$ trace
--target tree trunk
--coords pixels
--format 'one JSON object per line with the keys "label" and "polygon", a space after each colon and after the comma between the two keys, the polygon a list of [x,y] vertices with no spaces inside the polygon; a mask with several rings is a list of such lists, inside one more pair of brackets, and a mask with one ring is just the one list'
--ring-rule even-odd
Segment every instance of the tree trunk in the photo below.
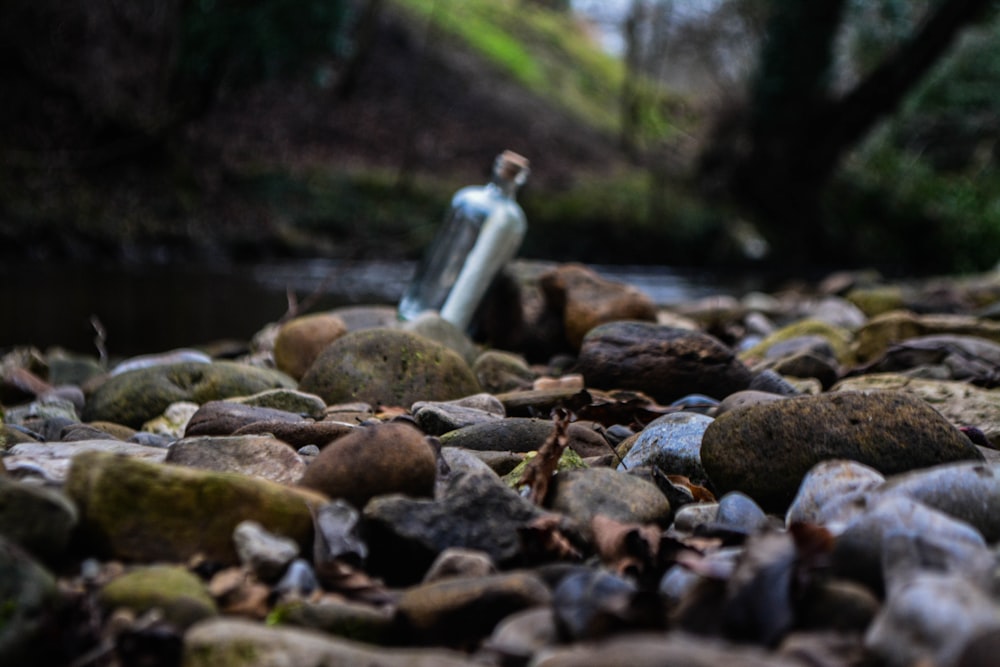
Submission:
{"label": "tree trunk", "polygon": [[829,235],[821,217],[821,196],[845,153],[865,137],[878,121],[895,111],[912,89],[945,52],[961,29],[979,18],[992,3],[988,0],[941,0],[909,39],[845,95],[834,97],[829,87],[835,38],[843,17],[846,0],[811,0],[807,2],[775,2],[767,36],[748,106],[722,122],[700,159],[700,174],[709,193],[722,195],[750,213],[783,261],[808,263],[830,252]]}

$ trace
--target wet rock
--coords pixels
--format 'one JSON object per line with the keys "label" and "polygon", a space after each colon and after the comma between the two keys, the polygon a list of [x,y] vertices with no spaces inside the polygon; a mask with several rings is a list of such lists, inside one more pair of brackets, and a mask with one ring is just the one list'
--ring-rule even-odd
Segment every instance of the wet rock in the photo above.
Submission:
{"label": "wet rock", "polygon": [[180,348],[160,353],[144,354],[128,358],[116,364],[110,371],[110,375],[115,376],[136,370],[185,363],[211,364],[213,359],[207,354],[199,350],[184,348]]}
{"label": "wet rock", "polygon": [[342,498],[358,507],[363,507],[368,500],[376,496],[395,493],[428,497],[433,494],[437,470],[437,457],[434,449],[422,432],[410,425],[401,422],[382,424],[361,428],[327,445],[309,466],[299,482],[302,486],[320,491],[332,498]]}
{"label": "wet rock", "polygon": [[1000,627],[1000,615],[995,604],[983,591],[959,575],[930,572],[917,572],[890,590],[887,602],[866,633],[866,646],[890,667],[909,667],[922,661],[935,665],[954,665],[968,641],[981,634]]}
{"label": "wet rock", "polygon": [[553,307],[561,306],[564,329],[567,341],[573,350],[579,349],[586,333],[595,327],[606,323],[624,320],[655,322],[657,316],[655,304],[646,294],[633,286],[605,279],[591,269],[579,264],[563,264],[540,276],[539,283],[548,303]]}
{"label": "wet rock", "polygon": [[294,381],[286,375],[272,370],[254,367],[234,362],[219,361],[210,363],[189,362],[153,366],[130,371],[111,377],[90,396],[83,414],[84,421],[104,420],[139,428],[146,422],[162,414],[171,404],[181,401],[192,401],[200,404],[229,397],[253,394],[269,389],[294,386]]}
{"label": "wet rock", "polygon": [[636,436],[630,448],[618,466],[619,472],[645,466],[655,466],[668,475],[682,475],[699,484],[703,484],[708,477],[701,463],[700,452],[702,438],[713,418],[698,413],[688,412],[678,412],[666,414],[652,421]]}
{"label": "wet rock", "polygon": [[327,407],[324,401],[318,396],[288,388],[280,388],[265,391],[245,397],[235,397],[228,399],[229,401],[254,407],[273,409],[315,419],[322,419]]}
{"label": "wet rock", "polygon": [[278,602],[268,618],[272,626],[293,626],[316,630],[325,634],[370,644],[383,645],[392,643],[397,634],[392,612],[389,609],[327,597],[316,601],[300,598],[287,598]]}
{"label": "wet rock", "polygon": [[965,382],[921,379],[894,373],[878,373],[842,379],[830,391],[897,391],[917,396],[930,404],[956,426],[974,426],[980,429],[990,441],[1000,444],[1000,389],[984,389]]}
{"label": "wet rock", "polygon": [[274,586],[274,591],[281,596],[295,598],[307,598],[320,589],[320,584],[315,571],[310,562],[302,558],[295,558],[288,566],[280,580]]}
{"label": "wet rock", "polygon": [[329,313],[317,313],[294,318],[282,324],[277,331],[273,351],[275,366],[296,380],[300,379],[327,345],[347,333],[347,326],[341,318]]}
{"label": "wet rock", "polygon": [[882,568],[888,538],[909,540],[915,558],[921,568],[942,572],[957,572],[980,586],[989,587],[992,583],[994,559],[981,534],[971,526],[904,496],[888,496],[880,499],[876,498],[865,512],[852,519],[838,537],[831,558],[833,570],[841,577],[861,582],[873,590],[882,591],[884,587]]}
{"label": "wet rock", "polygon": [[164,461],[169,463],[219,472],[233,472],[271,480],[283,484],[294,484],[301,478],[306,469],[305,461],[288,444],[270,436],[250,436],[244,436],[184,438],[172,444]]}
{"label": "wet rock", "polygon": [[978,337],[989,341],[1000,342],[1000,323],[965,315],[942,314],[920,315],[907,311],[895,310],[874,317],[855,334],[855,350],[858,363],[867,363],[879,358],[895,343],[920,336],[947,334]]}
{"label": "wet rock", "polygon": [[43,644],[45,632],[57,609],[58,596],[55,578],[22,549],[0,534],[0,598],[3,602],[3,616],[0,625],[0,664],[9,665],[27,664],[44,656]]}
{"label": "wet rock", "polygon": [[498,350],[488,350],[477,357],[473,364],[472,369],[484,390],[495,394],[531,388],[537,374],[528,365],[525,359],[519,355]]}
{"label": "wet rock", "polygon": [[552,608],[556,628],[562,640],[589,640],[604,637],[619,631],[661,626],[664,618],[655,600],[642,594],[633,580],[603,569],[578,568],[562,578],[553,591]]}
{"label": "wet rock", "polygon": [[989,387],[1000,385],[1000,344],[977,337],[944,334],[915,337],[890,346],[883,355],[861,369],[866,373],[902,372],[927,368],[941,369],[946,379],[962,381]]}
{"label": "wet rock", "polygon": [[194,626],[184,635],[184,667],[253,667],[261,665],[294,665],[298,667],[322,667],[326,665],[363,665],[367,667],[478,667],[482,667],[461,653],[437,649],[387,649],[336,637],[310,630],[286,627],[268,627],[254,622],[224,618],[206,620]]}
{"label": "wet rock", "polygon": [[502,404],[491,395],[492,402],[488,407],[475,407],[465,403],[466,399],[447,402],[427,402],[423,401],[415,404],[411,409],[414,417],[424,432],[430,435],[442,435],[461,428],[478,424],[501,421],[504,417],[504,409]]}
{"label": "wet rock", "polygon": [[718,502],[700,502],[685,505],[677,510],[674,519],[674,528],[679,531],[686,532],[693,532],[700,526],[713,522],[718,514]]}
{"label": "wet rock", "polygon": [[471,646],[492,632],[497,623],[510,614],[529,608],[546,605],[551,599],[551,593],[543,580],[528,572],[512,572],[480,577],[453,577],[411,587],[404,591],[397,603],[397,617],[410,640],[419,644],[442,644],[456,646]]}
{"label": "wet rock", "polygon": [[0,534],[26,550],[39,560],[50,565],[59,563],[65,552],[78,520],[78,514],[75,506],[63,493],[34,484],[21,482],[0,474]]}
{"label": "wet rock", "polygon": [[231,537],[236,526],[244,520],[255,520],[270,531],[293,539],[301,546],[308,545],[312,538],[313,525],[310,507],[327,502],[326,498],[313,492],[239,474],[213,472],[173,465],[151,463],[101,452],[85,452],[74,457],[66,483],[66,491],[79,508],[81,537],[100,555],[142,562],[169,560],[183,561],[197,554],[219,564],[235,564],[239,560]]}
{"label": "wet rock", "polygon": [[496,566],[488,554],[476,550],[460,548],[448,548],[441,552],[432,564],[424,578],[425,583],[453,577],[484,577],[498,573]]}
{"label": "wet rock", "polygon": [[202,405],[190,418],[184,433],[185,437],[206,436],[221,436],[230,435],[242,428],[255,423],[264,422],[272,423],[283,422],[298,424],[306,422],[305,418],[298,414],[278,409],[256,406],[230,401],[209,401]]}
{"label": "wet rock", "polygon": [[869,465],[884,474],[892,474],[957,460],[982,460],[982,456],[963,434],[923,401],[903,394],[884,392],[867,394],[846,392],[794,398],[726,413],[709,425],[702,442],[701,455],[703,464],[716,489],[721,492],[740,490],[749,495],[768,512],[784,513],[793,499],[802,479],[815,464],[828,459],[848,459]]}
{"label": "wet rock", "polygon": [[822,525],[838,524],[842,525],[853,516],[863,511],[867,504],[864,500],[869,491],[878,487],[885,481],[885,477],[875,469],[854,461],[838,460],[827,460],[817,464],[806,474],[786,515],[786,524],[801,523],[812,523]]}
{"label": "wet rock", "polygon": [[312,421],[258,421],[241,427],[233,432],[233,436],[248,436],[258,434],[266,434],[272,436],[296,449],[312,445],[319,449],[325,447],[330,443],[357,430],[360,426],[336,421],[325,420],[316,422]]}
{"label": "wet rock", "polygon": [[732,491],[725,494],[719,499],[718,508],[713,524],[717,528],[727,531],[749,535],[768,525],[769,519],[765,513],[749,496],[737,491]]}
{"label": "wet rock", "polygon": [[980,464],[970,462],[936,466],[891,477],[875,491],[882,497],[898,495],[913,499],[971,525],[978,530],[990,544],[1000,540],[1000,524],[996,520],[1000,507],[1000,468],[995,464]]}
{"label": "wet rock", "polygon": [[769,359],[753,366],[753,370],[757,372],[766,368],[772,370],[781,375],[796,378],[812,378],[817,380],[823,388],[829,388],[840,378],[840,370],[835,361],[807,352],[798,352],[774,359]]}
{"label": "wet rock", "polygon": [[477,379],[461,356],[444,346],[413,333],[390,329],[371,329],[349,333],[330,344],[302,378],[299,389],[318,395],[329,404],[361,401],[374,405],[409,406],[420,400],[446,401],[481,392]]}
{"label": "wet rock", "polygon": [[500,567],[510,566],[524,554],[519,529],[541,516],[544,512],[508,487],[492,472],[472,471],[456,474],[451,477],[442,497],[437,500],[420,500],[397,495],[376,498],[367,504],[363,513],[370,554],[369,567],[390,584],[420,581],[438,554],[451,546],[485,551]]}
{"label": "wet rock", "polygon": [[299,545],[291,539],[274,534],[268,531],[256,521],[243,521],[236,526],[233,535],[234,544],[240,563],[254,572],[259,579],[266,582],[272,582],[278,579],[288,566],[299,554]]}
{"label": "wet rock", "polygon": [[714,416],[717,417],[729,411],[762,403],[771,402],[784,399],[788,397],[782,395],[763,391],[753,390],[744,390],[732,394],[723,399],[716,410]]}
{"label": "wet rock", "polygon": [[199,621],[218,614],[215,604],[204,583],[194,574],[182,567],[167,565],[153,565],[134,569],[116,578],[102,588],[99,594],[99,602],[107,613],[123,608],[132,610],[137,616],[154,609],[162,613],[165,621],[180,629],[185,629]]}
{"label": "wet rock", "polygon": [[784,396],[792,396],[801,395],[803,392],[790,382],[774,371],[769,369],[764,369],[754,373],[754,375],[749,387],[749,391],[762,392]]}
{"label": "wet rock", "polygon": [[654,484],[637,476],[623,474],[608,468],[592,468],[580,470],[570,470],[553,477],[546,503],[549,508],[573,518],[584,535],[589,535],[591,520],[598,514],[626,523],[653,524],[668,525],[671,515],[671,508],[667,499]]}
{"label": "wet rock", "polygon": [[728,347],[710,335],[643,322],[616,322],[595,327],[585,336],[579,355],[578,366],[588,386],[604,389],[626,388],[644,392],[664,405],[690,393],[699,393],[720,399],[736,391],[747,389],[751,380],[751,373]]}
{"label": "wet rock", "polygon": [[555,428],[551,420],[545,419],[509,417],[501,421],[492,421],[468,426],[446,434],[441,437],[441,444],[446,447],[458,447],[471,450],[526,452],[537,450],[550,436]]}
{"label": "wet rock", "polygon": [[854,358],[851,348],[852,336],[849,331],[817,319],[804,319],[780,329],[746,352],[741,353],[740,358],[749,363],[769,358],[775,358],[796,353],[806,352],[823,359],[833,360],[842,365],[848,366],[853,364]]}

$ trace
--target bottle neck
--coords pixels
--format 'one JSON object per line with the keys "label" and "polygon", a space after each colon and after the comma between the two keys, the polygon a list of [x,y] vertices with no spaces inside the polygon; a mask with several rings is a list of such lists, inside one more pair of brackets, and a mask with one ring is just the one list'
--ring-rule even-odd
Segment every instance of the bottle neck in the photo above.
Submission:
{"label": "bottle neck", "polygon": [[514,199],[521,184],[518,178],[505,178],[498,174],[495,174],[486,187],[496,190],[501,195],[510,199]]}

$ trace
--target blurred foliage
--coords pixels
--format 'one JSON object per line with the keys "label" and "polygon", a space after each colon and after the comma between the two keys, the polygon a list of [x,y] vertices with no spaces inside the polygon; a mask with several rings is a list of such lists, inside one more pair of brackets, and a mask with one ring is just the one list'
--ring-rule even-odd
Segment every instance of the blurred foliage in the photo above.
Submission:
{"label": "blurred foliage", "polygon": [[[996,17],[986,24],[967,31],[950,54],[944,57],[906,101],[901,111],[883,125],[851,155],[826,201],[846,249],[858,262],[893,263],[907,270],[970,272],[992,268],[1000,259],[1000,18]],[[867,31],[884,35],[893,31],[892,25],[912,20],[902,12],[910,3],[885,0],[881,4],[895,11],[881,14],[884,23],[868,20]],[[872,40],[866,47],[869,56],[888,47],[885,41]]]}
{"label": "blurred foliage", "polygon": [[348,3],[343,0],[260,0],[253,2],[234,0],[184,0],[180,19],[180,42],[177,68],[181,76],[217,84],[221,81],[237,84],[246,84],[290,71],[318,55],[341,55],[347,47],[344,29],[348,12]]}
{"label": "blurred foliage", "polygon": [[[592,125],[610,132],[617,132],[620,123],[619,102],[624,73],[623,62],[596,47],[593,39],[572,15],[564,11],[546,8],[543,3],[525,3],[514,0],[394,0],[397,5],[406,9],[428,22],[429,29],[455,36],[495,66],[507,72],[520,84]],[[673,129],[672,120],[675,116],[668,107],[679,104],[677,98],[661,87],[649,87],[649,103],[644,110],[647,131],[667,136]]]}

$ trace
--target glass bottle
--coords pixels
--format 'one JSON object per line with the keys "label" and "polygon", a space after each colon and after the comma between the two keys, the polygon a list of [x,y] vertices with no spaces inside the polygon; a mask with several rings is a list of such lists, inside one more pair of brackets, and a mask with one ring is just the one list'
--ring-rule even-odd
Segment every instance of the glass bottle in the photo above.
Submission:
{"label": "glass bottle", "polygon": [[399,303],[398,311],[400,319],[411,320],[427,310],[438,311],[441,316],[463,330],[467,329],[478,306],[495,276],[517,253],[526,229],[526,218],[515,198],[517,190],[525,181],[529,172],[527,159],[511,151],[505,151],[496,158],[491,181],[486,185],[464,187],[454,194],[443,224],[419,264],[415,275]]}

